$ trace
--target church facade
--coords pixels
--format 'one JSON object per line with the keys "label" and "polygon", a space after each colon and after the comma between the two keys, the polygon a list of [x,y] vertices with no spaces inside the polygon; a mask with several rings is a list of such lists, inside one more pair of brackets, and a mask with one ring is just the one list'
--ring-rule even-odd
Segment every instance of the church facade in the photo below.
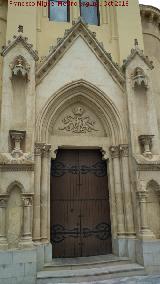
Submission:
{"label": "church facade", "polygon": [[36,273],[53,259],[97,256],[111,254],[120,257],[127,257],[144,268],[146,273],[158,272],[160,268],[160,114],[159,110],[160,100],[160,61],[160,11],[152,6],[138,5],[137,0],[123,1],[123,6],[109,5],[105,1],[96,2],[97,5],[84,7],[86,2],[75,5],[62,1],[55,5],[32,5],[26,6],[20,2],[1,0],[0,7],[1,56],[0,61],[0,283],[36,283]]}

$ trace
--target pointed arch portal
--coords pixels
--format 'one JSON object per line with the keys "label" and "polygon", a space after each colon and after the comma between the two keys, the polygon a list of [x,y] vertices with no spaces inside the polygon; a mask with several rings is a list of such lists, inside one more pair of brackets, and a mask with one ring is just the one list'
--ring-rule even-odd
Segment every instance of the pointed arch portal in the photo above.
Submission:
{"label": "pointed arch portal", "polygon": [[[120,167],[119,152],[125,150],[121,159],[125,173],[128,165],[126,138],[126,128],[116,107],[106,94],[92,84],[84,80],[80,80],[66,85],[58,91],[52,95],[43,108],[37,120],[36,135],[37,144],[35,181],[37,196],[39,198],[38,193],[40,192],[39,206],[40,210],[40,228],[36,221],[39,217],[39,213],[35,207],[35,239],[40,239],[44,242],[50,240],[53,245],[53,257],[69,257],[89,255],[106,254],[116,251],[119,244],[115,242],[117,234],[124,237],[125,233],[125,224],[124,215],[122,214],[124,206],[121,193],[121,177],[125,174]],[[134,231],[132,218],[132,205],[127,208],[127,234],[134,235]],[[125,176],[126,184],[129,184],[129,175]],[[48,152],[51,146],[51,158]],[[131,198],[127,196],[127,200],[131,203]],[[101,171],[105,174],[101,176]]]}

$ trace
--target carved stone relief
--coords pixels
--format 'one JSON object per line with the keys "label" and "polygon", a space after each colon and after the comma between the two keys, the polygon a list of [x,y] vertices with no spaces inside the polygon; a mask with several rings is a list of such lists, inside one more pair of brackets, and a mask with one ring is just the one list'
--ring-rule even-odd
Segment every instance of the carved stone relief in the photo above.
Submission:
{"label": "carved stone relief", "polygon": [[10,65],[11,71],[12,71],[12,75],[11,79],[13,79],[13,77],[21,77],[27,80],[28,82],[28,76],[30,68],[29,64],[26,61],[20,54],[19,57],[18,55]]}
{"label": "carved stone relief", "polygon": [[63,112],[58,119],[56,123],[56,127],[54,127],[58,133],[58,134],[63,135],[81,135],[85,134],[86,135],[105,136],[104,131],[100,122],[96,115],[91,112],[88,108],[80,104],[76,104]]}
{"label": "carved stone relief", "polygon": [[81,106],[77,106],[72,109],[72,111],[73,115],[66,114],[66,115],[62,121],[62,122],[64,126],[61,128],[58,129],[61,130],[65,130],[69,132],[76,133],[85,133],[95,131],[99,131],[95,127],[96,122],[92,120],[91,119],[87,114],[84,113],[86,112],[85,109]]}

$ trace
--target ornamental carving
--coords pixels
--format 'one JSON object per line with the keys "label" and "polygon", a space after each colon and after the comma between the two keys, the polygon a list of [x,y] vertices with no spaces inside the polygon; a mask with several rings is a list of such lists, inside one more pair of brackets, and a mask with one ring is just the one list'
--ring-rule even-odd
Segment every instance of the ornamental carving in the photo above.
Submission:
{"label": "ornamental carving", "polygon": [[23,198],[24,207],[25,206],[28,207],[26,206],[31,206],[32,204],[32,197],[25,197],[27,198]]}
{"label": "ornamental carving", "polygon": [[120,145],[119,146],[119,150],[121,158],[122,157],[128,157],[129,151],[129,149],[128,144],[122,144]]}
{"label": "ornamental carving", "polygon": [[138,67],[134,70],[133,76],[132,74],[133,88],[141,87],[146,88],[148,88],[148,81],[146,76],[142,68]]}
{"label": "ornamental carving", "polygon": [[27,80],[28,80],[28,76],[30,68],[29,64],[26,61],[20,54],[19,56],[15,58],[15,60],[10,64],[11,72],[12,70],[12,75],[11,79],[13,79],[14,75],[16,77],[21,77]]}
{"label": "ornamental carving", "polygon": [[85,114],[86,111],[85,110],[82,106],[79,105],[75,107],[72,110],[73,115],[66,115],[62,121],[63,125],[64,125],[63,127],[59,127],[59,130],[64,130],[68,132],[76,133],[80,134],[85,133],[90,133],[94,131],[98,131],[99,130],[95,128],[96,121],[92,120],[89,116],[90,115]]}
{"label": "ornamental carving", "polygon": [[142,155],[147,158],[151,158],[150,159],[152,158],[152,154],[151,150],[152,146],[152,142],[154,135],[141,135],[138,137],[142,150]]}
{"label": "ornamental carving", "polygon": [[11,153],[12,157],[16,158],[20,158],[23,154],[23,152],[21,148],[21,142],[24,141],[24,140],[26,133],[25,131],[11,130],[9,131],[11,139],[11,140],[14,146],[13,145],[13,149]]}
{"label": "ornamental carving", "polygon": [[113,158],[118,158],[120,153],[119,152],[119,146],[111,146],[109,150],[110,150],[111,156]]}
{"label": "ornamental carving", "polygon": [[51,150],[51,145],[49,144],[45,144],[42,149],[43,158],[44,157],[49,158]]}
{"label": "ornamental carving", "polygon": [[44,143],[35,143],[35,145],[34,152],[35,156],[40,156],[42,153],[42,151],[45,145]]}

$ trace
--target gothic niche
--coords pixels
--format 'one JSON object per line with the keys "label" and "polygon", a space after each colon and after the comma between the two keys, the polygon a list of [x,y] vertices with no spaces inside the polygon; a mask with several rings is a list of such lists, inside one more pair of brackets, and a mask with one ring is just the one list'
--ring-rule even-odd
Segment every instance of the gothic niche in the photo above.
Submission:
{"label": "gothic niche", "polygon": [[62,120],[63,127],[59,127],[59,130],[64,130],[68,132],[80,134],[82,133],[86,133],[95,132],[99,130],[96,127],[96,121],[92,120],[88,114],[86,114],[86,110],[80,105],[76,106],[72,109],[72,114],[66,114],[66,115]]}
{"label": "gothic niche", "polygon": [[28,81],[28,76],[30,68],[29,63],[28,65],[26,61],[20,54],[19,57],[18,55],[10,65],[11,71],[12,71],[12,75],[11,79],[15,78],[20,77],[25,80]]}
{"label": "gothic niche", "polygon": [[20,129],[25,129],[27,124],[26,120],[26,116],[27,102],[26,104],[27,96],[27,85],[29,85],[25,83],[29,81],[28,76],[30,68],[30,67],[26,61],[25,58],[20,55],[13,60],[14,61],[10,64],[11,72],[11,77],[13,96],[12,119],[12,123],[11,128]]}
{"label": "gothic niche", "polygon": [[137,89],[135,88],[140,88],[140,87],[144,88],[148,88],[148,81],[146,76],[142,68],[138,67],[134,70],[133,76],[132,74],[133,88]]}

